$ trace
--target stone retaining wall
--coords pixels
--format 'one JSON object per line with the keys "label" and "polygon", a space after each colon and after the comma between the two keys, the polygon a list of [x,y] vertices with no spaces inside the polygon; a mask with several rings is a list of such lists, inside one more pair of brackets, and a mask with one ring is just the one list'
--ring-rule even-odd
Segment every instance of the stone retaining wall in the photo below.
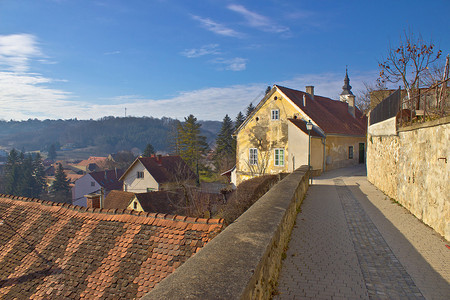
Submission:
{"label": "stone retaining wall", "polygon": [[168,277],[160,283],[142,299],[269,299],[274,291],[281,266],[282,255],[288,244],[292,228],[300,205],[308,188],[309,173],[305,165],[289,175],[272,188],[240,217]]}
{"label": "stone retaining wall", "polygon": [[418,218],[449,240],[450,240],[450,195],[449,178],[450,170],[449,161],[450,135],[450,116],[438,120],[399,129],[397,135],[381,136],[368,135],[367,150],[367,170],[368,180],[390,197],[396,200]]}

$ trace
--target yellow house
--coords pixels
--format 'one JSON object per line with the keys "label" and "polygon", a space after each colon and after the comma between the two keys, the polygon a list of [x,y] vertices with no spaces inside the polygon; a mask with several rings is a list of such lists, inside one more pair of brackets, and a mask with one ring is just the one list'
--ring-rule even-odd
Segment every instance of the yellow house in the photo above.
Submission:
{"label": "yellow house", "polygon": [[[310,159],[312,168],[323,171],[364,162],[366,127],[367,119],[355,105],[355,97],[352,93],[347,72],[339,101],[315,95],[313,86],[307,86],[305,92],[276,85],[268,92],[234,134],[237,140],[236,159],[236,184],[256,176],[286,172],[291,172],[302,165],[308,165],[309,132],[311,136],[311,155]],[[306,125],[309,120],[313,125],[312,131],[308,132]]]}

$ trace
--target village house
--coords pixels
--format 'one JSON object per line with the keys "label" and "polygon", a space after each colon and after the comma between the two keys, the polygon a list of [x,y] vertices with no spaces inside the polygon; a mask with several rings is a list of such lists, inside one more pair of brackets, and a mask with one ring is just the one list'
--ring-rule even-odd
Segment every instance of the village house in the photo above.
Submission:
{"label": "village house", "polygon": [[123,183],[123,190],[129,192],[140,193],[172,189],[177,183],[185,181],[194,182],[195,180],[195,175],[189,167],[180,156],[160,156],[144,157],[138,157],[125,172],[120,179]]}
{"label": "village house", "polygon": [[157,213],[174,214],[176,213],[176,208],[174,204],[178,202],[181,196],[179,193],[168,191],[159,191],[144,193],[135,193],[115,190],[109,193],[104,202],[104,208],[113,209],[126,209],[138,211]]}
{"label": "village house", "polygon": [[[310,164],[312,168],[320,172],[365,162],[365,150],[367,119],[355,105],[355,97],[352,92],[347,72],[339,102],[325,97],[314,95],[314,86],[307,86],[305,92],[275,85],[268,92],[234,134],[237,140],[236,161],[236,184],[253,177],[268,174],[291,172],[302,165],[308,165],[309,132],[311,136],[311,149]],[[313,129],[308,132],[306,124],[310,121]]]}
{"label": "village house", "polygon": [[0,283],[0,298],[5,299],[137,299],[149,292],[160,282],[202,248],[224,228],[223,219],[205,219],[163,214],[148,213],[129,210],[85,208],[73,205],[0,194],[0,240],[3,246],[1,254]]}
{"label": "village house", "polygon": [[124,171],[115,169],[116,170],[109,170],[94,172],[89,173],[84,175],[76,180],[72,189],[72,204],[82,206],[87,206],[87,200],[86,195],[93,193],[97,193],[102,197],[101,201],[103,201],[104,197],[107,196],[110,191],[115,190],[122,190],[122,182],[118,179],[123,175]]}

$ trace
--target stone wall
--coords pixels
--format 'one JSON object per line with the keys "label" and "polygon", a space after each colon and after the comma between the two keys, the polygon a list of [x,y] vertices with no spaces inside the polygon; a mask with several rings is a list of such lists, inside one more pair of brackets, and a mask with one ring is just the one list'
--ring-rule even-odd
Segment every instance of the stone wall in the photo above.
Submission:
{"label": "stone wall", "polygon": [[367,168],[368,180],[390,197],[396,200],[418,218],[449,240],[450,240],[450,196],[449,179],[450,169],[448,161],[450,133],[450,116],[441,119],[400,129],[397,135],[381,136],[368,135],[367,147]]}
{"label": "stone wall", "polygon": [[299,208],[308,188],[309,173],[305,165],[289,175],[272,188],[241,216],[167,278],[160,283],[142,299],[270,299],[274,290],[281,267],[282,256],[288,244],[292,228]]}

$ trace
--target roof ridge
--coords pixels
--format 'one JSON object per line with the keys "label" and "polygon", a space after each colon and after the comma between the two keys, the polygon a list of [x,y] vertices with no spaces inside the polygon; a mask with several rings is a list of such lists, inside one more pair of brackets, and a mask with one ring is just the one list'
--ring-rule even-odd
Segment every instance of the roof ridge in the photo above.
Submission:
{"label": "roof ridge", "polygon": [[85,213],[92,213],[108,215],[132,215],[136,216],[149,217],[157,219],[171,220],[176,221],[181,221],[186,223],[201,224],[224,224],[224,218],[197,218],[185,216],[175,215],[160,213],[153,213],[133,210],[129,209],[95,208],[90,208],[71,204],[67,203],[53,202],[48,200],[44,200],[36,198],[23,197],[19,196],[4,194],[0,194],[0,198],[4,198],[13,200],[17,200],[27,202],[31,202],[44,205],[50,207],[59,207],[74,211]]}

